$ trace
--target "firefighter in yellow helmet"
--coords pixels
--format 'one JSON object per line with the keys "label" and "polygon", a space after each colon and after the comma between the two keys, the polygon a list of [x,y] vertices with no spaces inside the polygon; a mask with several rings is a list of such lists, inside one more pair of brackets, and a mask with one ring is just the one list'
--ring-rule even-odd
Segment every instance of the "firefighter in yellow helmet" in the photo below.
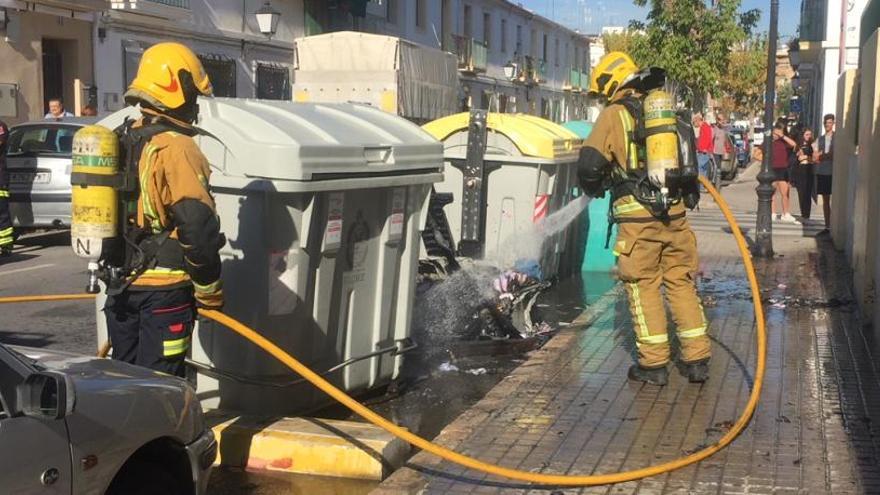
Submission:
{"label": "firefighter in yellow helmet", "polygon": [[108,299],[105,310],[113,351],[113,358],[184,377],[184,359],[189,348],[197,306],[218,309],[223,305],[219,250],[225,243],[209,187],[210,167],[193,138],[197,131],[193,125],[198,114],[197,97],[212,95],[212,86],[198,57],[186,46],[176,43],[158,43],[144,52],[137,74],[125,95],[127,104],[140,106],[142,117],[120,127],[121,158],[136,184],[123,202],[124,249],[118,249],[115,263],[122,275],[108,282]]}
{"label": "firefighter in yellow helmet", "polygon": [[14,241],[12,218],[10,214],[9,205],[10,194],[9,189],[9,180],[8,173],[6,169],[6,154],[8,146],[9,129],[5,122],[0,121],[0,257],[11,256]]}
{"label": "firefighter in yellow helmet", "polygon": [[[653,131],[645,126],[647,89],[660,89],[665,77],[659,69],[640,70],[626,54],[613,51],[600,60],[593,73],[590,89],[593,94],[607,98],[608,104],[600,114],[581,152],[578,165],[580,182],[585,192],[593,196],[604,196],[606,189],[612,193],[612,219],[620,225],[614,251],[618,258],[619,277],[627,291],[638,351],[638,362],[629,369],[628,378],[661,386],[667,384],[670,349],[666,313],[660,287],[664,288],[681,346],[682,371],[691,382],[704,382],[708,377],[708,362],[711,352],[705,315],[696,291],[694,278],[698,265],[695,237],[686,218],[685,203],[693,207],[696,191],[692,128],[681,119],[676,119],[674,130],[679,159],[688,165],[689,180],[678,170],[648,170],[646,141]],[[671,102],[665,116],[675,118]]]}

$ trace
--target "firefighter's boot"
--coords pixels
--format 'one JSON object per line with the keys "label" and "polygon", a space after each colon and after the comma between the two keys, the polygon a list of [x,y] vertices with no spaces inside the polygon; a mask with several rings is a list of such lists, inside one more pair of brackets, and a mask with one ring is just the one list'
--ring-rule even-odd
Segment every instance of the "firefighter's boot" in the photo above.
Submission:
{"label": "firefighter's boot", "polygon": [[694,362],[688,363],[684,363],[684,372],[690,383],[702,383],[708,380],[709,376],[709,369],[708,365],[709,359],[704,359]]}
{"label": "firefighter's boot", "polygon": [[628,379],[635,381],[639,381],[658,386],[665,386],[668,382],[668,371],[666,366],[654,367],[649,368],[643,367],[637,364],[633,364],[629,369],[628,374]]}

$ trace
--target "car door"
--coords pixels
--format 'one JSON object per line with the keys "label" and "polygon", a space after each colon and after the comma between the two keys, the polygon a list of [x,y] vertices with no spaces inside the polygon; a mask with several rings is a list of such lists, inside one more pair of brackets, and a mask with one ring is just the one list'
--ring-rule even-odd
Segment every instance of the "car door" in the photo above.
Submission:
{"label": "car door", "polygon": [[19,495],[68,495],[72,493],[71,456],[66,424],[64,419],[57,420],[27,417],[16,413],[15,389],[34,369],[26,360],[0,344],[0,492]]}

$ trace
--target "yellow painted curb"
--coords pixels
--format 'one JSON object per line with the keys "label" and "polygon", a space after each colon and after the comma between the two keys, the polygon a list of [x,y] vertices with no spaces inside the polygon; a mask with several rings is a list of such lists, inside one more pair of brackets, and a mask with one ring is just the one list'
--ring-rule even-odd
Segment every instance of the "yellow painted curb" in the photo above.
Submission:
{"label": "yellow painted curb", "polygon": [[257,419],[240,417],[218,424],[212,428],[219,442],[219,454],[217,464],[246,468],[335,477],[376,480],[380,480],[402,465],[409,450],[409,444],[370,424],[345,421],[304,418],[286,418],[272,422],[261,421]]}

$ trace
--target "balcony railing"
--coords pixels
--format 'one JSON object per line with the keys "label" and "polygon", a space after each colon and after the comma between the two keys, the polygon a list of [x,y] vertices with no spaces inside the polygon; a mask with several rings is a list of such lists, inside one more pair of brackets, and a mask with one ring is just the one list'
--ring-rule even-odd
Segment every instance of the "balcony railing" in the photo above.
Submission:
{"label": "balcony railing", "polygon": [[537,84],[546,82],[547,79],[546,74],[546,61],[539,59],[534,61],[533,67],[533,71],[531,75],[531,79],[533,83]]}
{"label": "balcony railing", "polygon": [[167,6],[188,9],[190,8],[190,4],[189,0],[144,0],[153,3],[161,4]]}
{"label": "balcony railing", "polygon": [[471,38],[452,34],[450,38],[450,47],[453,53],[457,55],[458,59],[458,68],[461,72],[473,74],[486,72],[488,60],[488,48],[486,44]]}

